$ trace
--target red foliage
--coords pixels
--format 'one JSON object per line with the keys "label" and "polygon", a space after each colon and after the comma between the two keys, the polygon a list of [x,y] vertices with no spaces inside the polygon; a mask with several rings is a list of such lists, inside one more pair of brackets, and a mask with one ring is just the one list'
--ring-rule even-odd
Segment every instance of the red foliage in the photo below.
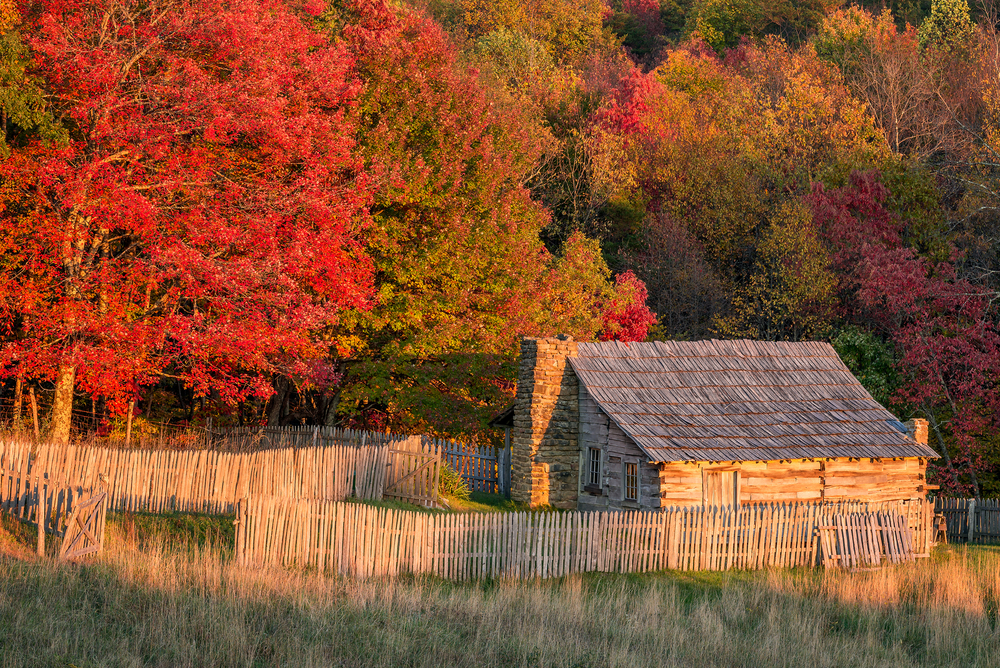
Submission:
{"label": "red foliage", "polygon": [[650,111],[649,101],[663,91],[663,87],[653,75],[643,73],[636,68],[628,76],[623,78],[604,107],[597,113],[596,120],[601,127],[617,134],[627,135],[640,134],[648,130],[643,117]]}
{"label": "red foliage", "polygon": [[118,399],[166,373],[178,376],[200,393],[216,390],[225,401],[272,392],[263,375],[276,371],[324,375],[323,350],[308,333],[333,322],[344,307],[365,307],[372,292],[371,270],[355,239],[371,196],[360,162],[353,152],[353,108],[357,91],[350,53],[315,34],[290,8],[271,0],[191,0],[177,4],[98,0],[43,0],[27,7],[25,31],[34,57],[33,72],[44,81],[52,109],[70,129],[70,143],[53,149],[34,142],[0,165],[0,178],[19,185],[3,192],[7,214],[0,221],[0,246],[11,269],[0,274],[0,321],[14,323],[14,339],[2,349],[0,368],[18,365],[31,377],[52,379],[58,366],[75,365],[81,390]]}
{"label": "red foliage", "polygon": [[958,477],[966,471],[975,487],[975,472],[985,467],[983,453],[977,446],[977,438],[996,428],[1000,398],[994,380],[1000,367],[1000,336],[987,314],[989,297],[983,289],[957,277],[953,262],[932,263],[900,243],[901,223],[883,207],[888,193],[875,173],[853,175],[849,186],[829,192],[816,185],[810,198],[816,220],[832,248],[834,261],[843,275],[843,292],[849,296],[845,317],[878,328],[894,342],[900,354],[899,367],[906,381],[900,399],[937,421],[942,432],[952,437],[951,456],[937,470],[942,485],[955,493],[970,489]]}
{"label": "red foliage", "polygon": [[648,294],[645,284],[629,270],[616,277],[615,295],[606,306],[602,314],[603,328],[599,335],[601,341],[614,340],[625,342],[642,341],[646,338],[650,326],[656,322],[656,316],[646,305]]}

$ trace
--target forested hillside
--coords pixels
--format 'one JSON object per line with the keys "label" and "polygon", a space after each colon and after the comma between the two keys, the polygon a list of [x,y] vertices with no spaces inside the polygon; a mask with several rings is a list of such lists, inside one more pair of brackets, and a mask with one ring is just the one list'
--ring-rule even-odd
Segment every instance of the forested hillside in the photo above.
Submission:
{"label": "forested hillside", "polygon": [[144,424],[330,424],[431,432],[486,442],[495,437],[485,422],[513,396],[518,340],[525,335],[621,340],[731,338],[831,341],[876,399],[904,418],[929,419],[936,481],[949,491],[1000,493],[998,285],[1000,276],[1000,6],[943,0],[846,5],[828,0],[768,3],[761,0],[415,0],[0,0],[0,208],[1,418],[36,392],[47,428],[59,439],[78,423],[95,430],[114,429],[131,405]]}

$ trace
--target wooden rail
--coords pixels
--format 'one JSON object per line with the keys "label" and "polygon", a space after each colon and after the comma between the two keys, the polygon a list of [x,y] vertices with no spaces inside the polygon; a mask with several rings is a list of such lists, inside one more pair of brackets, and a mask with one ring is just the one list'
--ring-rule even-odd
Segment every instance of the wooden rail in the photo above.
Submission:
{"label": "wooden rail", "polygon": [[372,507],[364,504],[259,497],[241,501],[237,517],[237,560],[243,565],[293,565],[360,577],[429,573],[455,579],[494,577],[555,577],[585,571],[637,572],[662,569],[699,570],[746,569],[816,565],[819,559],[818,526],[832,524],[834,515],[880,510],[919,524],[910,528],[915,546],[929,548],[931,511],[926,502],[848,503],[806,503],[703,508],[670,508],[663,511],[430,514]]}

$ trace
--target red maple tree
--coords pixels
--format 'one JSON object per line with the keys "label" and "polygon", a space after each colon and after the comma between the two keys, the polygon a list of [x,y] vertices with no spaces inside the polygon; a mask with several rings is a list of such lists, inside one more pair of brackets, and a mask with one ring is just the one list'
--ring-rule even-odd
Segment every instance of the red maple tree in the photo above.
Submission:
{"label": "red maple tree", "polygon": [[365,308],[372,293],[371,267],[355,238],[367,219],[370,188],[354,146],[356,84],[349,51],[311,30],[306,13],[271,0],[140,2],[133,0],[45,0],[22,7],[34,75],[43,82],[50,110],[68,131],[69,141],[57,147],[30,140],[0,165],[5,215],[0,220],[0,244],[6,265],[0,275],[0,321],[10,324],[0,356],[0,368],[32,378],[56,381],[53,438],[66,439],[74,387],[120,405],[163,376],[177,376],[201,394],[215,392],[225,401],[272,393],[267,375],[280,370],[323,378],[325,351],[309,333],[334,322],[344,307]]}
{"label": "red maple tree", "polygon": [[885,208],[888,193],[876,172],[854,173],[848,186],[830,191],[816,184],[809,198],[816,221],[830,246],[833,265],[839,270],[844,318],[876,329],[894,344],[899,356],[898,366],[904,381],[898,399],[929,420],[936,448],[944,460],[934,468],[938,481],[951,492],[980,494],[977,471],[985,470],[984,437],[996,428],[1000,397],[994,380],[1000,365],[1000,336],[988,314],[989,296],[985,289],[959,277],[955,265],[957,251],[949,261],[934,262],[903,244],[904,222]]}

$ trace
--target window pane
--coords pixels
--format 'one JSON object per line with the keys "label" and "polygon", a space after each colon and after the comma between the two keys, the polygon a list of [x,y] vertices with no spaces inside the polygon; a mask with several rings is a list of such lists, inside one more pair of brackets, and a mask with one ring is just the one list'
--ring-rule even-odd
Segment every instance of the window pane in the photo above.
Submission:
{"label": "window pane", "polygon": [[589,484],[595,486],[600,486],[600,457],[601,451],[597,448],[590,448]]}
{"label": "window pane", "polygon": [[625,500],[637,500],[638,483],[637,464],[635,463],[625,463]]}

